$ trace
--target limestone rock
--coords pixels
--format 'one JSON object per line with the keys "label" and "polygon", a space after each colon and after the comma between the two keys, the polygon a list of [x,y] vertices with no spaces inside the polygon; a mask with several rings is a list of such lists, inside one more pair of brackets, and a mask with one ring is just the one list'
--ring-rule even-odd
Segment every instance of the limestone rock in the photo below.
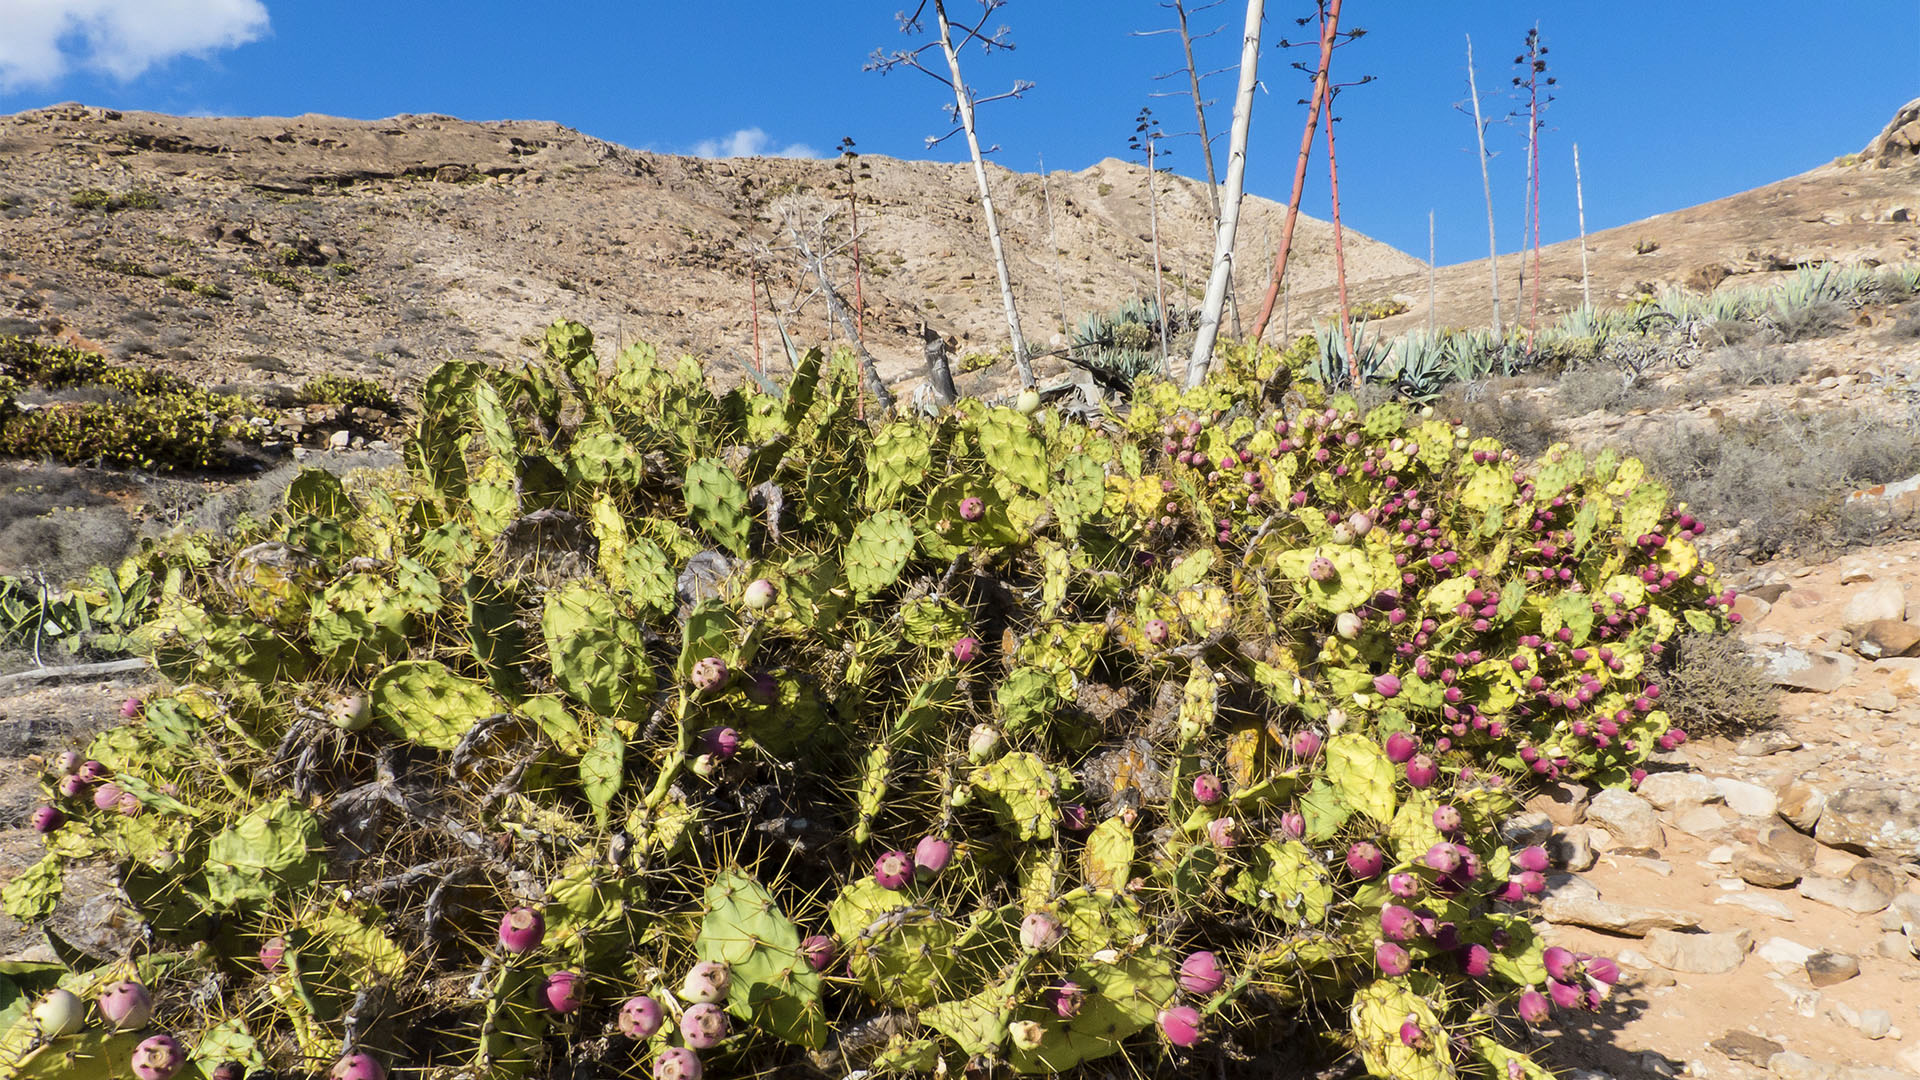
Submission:
{"label": "limestone rock", "polygon": [[1772,896],[1753,892],[1735,892],[1715,899],[1713,904],[1744,908],[1780,921],[1789,922],[1795,921],[1792,911],[1783,902]]}
{"label": "limestone rock", "polygon": [[1607,789],[1596,795],[1589,805],[1587,815],[1588,821],[1607,830],[1620,845],[1637,848],[1658,849],[1664,845],[1664,835],[1653,807],[1644,799],[1631,793],[1617,789]]}
{"label": "limestone rock", "polygon": [[1712,933],[1684,933],[1658,929],[1650,931],[1647,938],[1647,954],[1659,965],[1673,971],[1702,974],[1721,974],[1733,971],[1740,966],[1752,945],[1752,933],[1744,928],[1735,931]]}
{"label": "limestone rock", "polygon": [[1829,951],[1820,951],[1807,958],[1804,966],[1810,982],[1815,988],[1826,988],[1851,979],[1860,974],[1859,961],[1851,955]]}
{"label": "limestone rock", "polygon": [[1920,656],[1920,625],[1897,620],[1875,620],[1864,627],[1855,635],[1854,649],[1868,659]]}
{"label": "limestone rock", "polygon": [[1755,837],[1754,846],[1782,864],[1804,872],[1812,867],[1818,852],[1818,844],[1814,839],[1786,825],[1773,823],[1762,828]]}
{"label": "limestone rock", "polygon": [[1548,922],[1564,925],[1576,925],[1623,935],[1642,937],[1651,933],[1698,927],[1698,918],[1688,912],[1672,909],[1617,904],[1594,897],[1550,896],[1540,904],[1539,915]]}
{"label": "limestone rock", "polygon": [[1755,955],[1767,963],[1777,968],[1801,967],[1817,950],[1786,938],[1772,937],[1755,949]]}
{"label": "limestone rock", "polygon": [[1820,841],[1831,846],[1862,850],[1873,856],[1898,861],[1920,860],[1920,788],[1888,780],[1857,784],[1840,790],[1829,797],[1819,816],[1813,835]]}
{"label": "limestone rock", "polygon": [[1772,816],[1778,808],[1778,799],[1774,793],[1759,785],[1727,777],[1718,777],[1713,780],[1713,784],[1726,805],[1744,817],[1768,818]]}
{"label": "limestone rock", "polygon": [[1781,792],[1778,814],[1803,833],[1813,833],[1824,809],[1827,798],[1826,791],[1796,780]]}
{"label": "limestone rock", "polygon": [[1659,811],[1682,811],[1688,807],[1719,801],[1720,795],[1713,779],[1694,772],[1676,771],[1649,774],[1634,791]]}
{"label": "limestone rock", "polygon": [[1553,864],[1572,872],[1579,873],[1590,869],[1597,863],[1598,855],[1592,843],[1589,829],[1579,824],[1567,828],[1556,829],[1546,845]]}
{"label": "limestone rock", "polygon": [[1904,620],[1906,611],[1906,600],[1903,587],[1897,582],[1874,582],[1852,590],[1841,614],[1841,626],[1856,632],[1875,622]]}
{"label": "limestone rock", "polygon": [[1748,1032],[1734,1030],[1707,1045],[1731,1060],[1764,1067],[1771,1057],[1784,1051],[1785,1047],[1781,1044]]}
{"label": "limestone rock", "polygon": [[1564,828],[1579,824],[1585,818],[1590,789],[1583,784],[1562,781],[1550,784],[1540,794],[1527,801],[1527,808],[1544,814],[1555,825]]}
{"label": "limestone rock", "polygon": [[1754,848],[1745,848],[1735,853],[1732,869],[1745,882],[1765,888],[1787,888],[1799,882],[1804,872],[1804,868],[1790,865],[1779,859],[1770,852]]}
{"label": "limestone rock", "polygon": [[1803,744],[1798,738],[1783,730],[1763,730],[1745,738],[1736,744],[1735,751],[1739,755],[1749,757],[1763,757],[1778,753],[1799,749]]}
{"label": "limestone rock", "polygon": [[1831,651],[1810,652],[1787,645],[1781,645],[1768,648],[1756,648],[1754,652],[1763,665],[1764,674],[1777,686],[1828,694],[1848,684],[1858,665],[1858,661],[1844,654]]}
{"label": "limestone rock", "polygon": [[1793,1051],[1784,1051],[1772,1056],[1766,1064],[1770,1072],[1783,1080],[1837,1080],[1839,1067],[1832,1063],[1816,1060]]}
{"label": "limestone rock", "polygon": [[1860,880],[1846,881],[1824,877],[1809,877],[1800,882],[1797,891],[1802,897],[1857,914],[1871,914],[1885,909],[1892,897],[1869,881]]}

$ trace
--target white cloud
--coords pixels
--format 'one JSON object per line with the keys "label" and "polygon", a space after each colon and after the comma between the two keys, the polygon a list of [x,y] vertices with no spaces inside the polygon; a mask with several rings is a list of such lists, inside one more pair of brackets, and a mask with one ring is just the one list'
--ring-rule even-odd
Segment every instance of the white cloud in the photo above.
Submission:
{"label": "white cloud", "polygon": [[804,143],[795,143],[782,147],[771,146],[773,141],[765,131],[757,127],[738,130],[723,139],[706,139],[695,144],[691,151],[692,155],[705,158],[746,157],[754,156],[796,158],[818,158],[820,153]]}
{"label": "white cloud", "polygon": [[263,0],[0,0],[0,91],[53,83],[75,67],[103,72],[122,80],[132,79],[153,66],[176,57],[238,46],[257,39],[268,30],[269,18]]}

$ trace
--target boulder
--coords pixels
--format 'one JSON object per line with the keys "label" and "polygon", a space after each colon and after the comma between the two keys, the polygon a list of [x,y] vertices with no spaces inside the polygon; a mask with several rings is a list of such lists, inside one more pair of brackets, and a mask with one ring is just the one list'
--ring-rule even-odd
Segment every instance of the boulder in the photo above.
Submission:
{"label": "boulder", "polygon": [[1827,797],[1824,791],[1800,781],[1794,781],[1781,792],[1778,814],[1801,832],[1812,833],[1824,809]]}
{"label": "boulder", "polygon": [[1588,806],[1587,821],[1604,829],[1622,846],[1656,850],[1664,845],[1664,834],[1653,806],[1647,801],[1634,794],[1618,789],[1606,789],[1596,795]]}
{"label": "boulder", "polygon": [[1668,931],[1698,926],[1698,918],[1688,912],[1672,909],[1616,904],[1593,897],[1571,896],[1549,896],[1540,904],[1539,913],[1545,921],[1561,925],[1574,925],[1640,938],[1657,931]]}
{"label": "boulder", "polygon": [[1652,930],[1647,937],[1647,954],[1659,965],[1673,971],[1701,974],[1725,974],[1738,968],[1752,947],[1752,933],[1744,928],[1735,931],[1712,933],[1684,933],[1668,930]]}
{"label": "boulder", "polygon": [[1920,860],[1920,787],[1887,780],[1856,784],[1833,793],[1820,812],[1813,834],[1819,841],[1828,845],[1862,851],[1875,857],[1897,861]]}
{"label": "boulder", "polygon": [[1854,649],[1868,659],[1920,656],[1920,625],[1889,619],[1881,619],[1869,623],[1858,631],[1855,637]]}
{"label": "boulder", "polygon": [[1856,659],[1841,653],[1830,651],[1811,652],[1786,645],[1758,648],[1753,651],[1762,664],[1764,674],[1777,686],[1819,693],[1829,693],[1842,687],[1851,679],[1857,666]]}
{"label": "boulder", "polygon": [[1778,799],[1774,793],[1759,785],[1727,777],[1717,777],[1713,782],[1718,794],[1728,807],[1744,817],[1771,818],[1778,808]]}
{"label": "boulder", "polygon": [[1849,595],[1841,614],[1841,626],[1856,633],[1872,623],[1883,621],[1902,621],[1906,613],[1906,599],[1903,586],[1896,582],[1874,582],[1849,590]]}
{"label": "boulder", "polygon": [[1858,959],[1848,954],[1822,950],[1808,957],[1804,966],[1810,982],[1816,988],[1826,988],[1849,980],[1859,975],[1860,969]]}
{"label": "boulder", "polygon": [[1713,779],[1695,772],[1676,771],[1649,774],[1634,791],[1658,810],[1680,810],[1710,802],[1719,801],[1720,795]]}

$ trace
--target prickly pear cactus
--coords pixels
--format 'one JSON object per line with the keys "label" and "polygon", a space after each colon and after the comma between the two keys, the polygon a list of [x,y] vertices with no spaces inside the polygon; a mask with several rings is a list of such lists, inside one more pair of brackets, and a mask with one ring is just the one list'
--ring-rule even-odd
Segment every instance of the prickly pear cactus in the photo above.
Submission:
{"label": "prickly pear cactus", "polygon": [[1505,1020],[1604,1006],[1609,968],[1545,959],[1524,908],[1549,868],[1544,851],[1506,847],[1497,828],[1539,778],[1628,785],[1650,753],[1676,743],[1658,688],[1665,642],[1681,628],[1723,627],[1732,601],[1689,541],[1702,529],[1630,460],[1554,447],[1537,463],[1397,404],[1363,412],[1306,384],[1269,406],[1279,355],[1235,347],[1198,390],[1146,378],[1125,411],[1078,419],[963,402],[938,417],[863,417],[852,359],[797,350],[789,383],[715,393],[696,364],[635,346],[602,363],[584,326],[558,323],[523,370],[452,362],[429,377],[405,467],[382,474],[302,475],[277,516],[146,556],[120,576],[159,597],[139,639],[168,683],[46,774],[45,856],[0,889],[6,912],[32,922],[59,910],[64,869],[91,858],[112,863],[144,937],[133,959],[102,964],[54,939],[62,963],[9,965],[0,987],[32,995],[139,980],[153,1012],[127,1033],[20,1005],[0,1012],[0,1067],[45,1078],[124,1075],[143,1040],[169,1032],[205,1075],[223,1066],[334,1076],[817,1075],[1267,1075],[1299,1066],[1275,1018],[1323,1032],[1310,1044],[1401,1080],[1544,1077]]}

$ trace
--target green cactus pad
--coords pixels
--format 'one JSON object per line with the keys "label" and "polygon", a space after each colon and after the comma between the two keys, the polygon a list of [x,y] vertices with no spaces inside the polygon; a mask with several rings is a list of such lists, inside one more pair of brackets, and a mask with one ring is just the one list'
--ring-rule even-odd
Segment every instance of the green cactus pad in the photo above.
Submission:
{"label": "green cactus pad", "polygon": [[[1451,1040],[1429,1002],[1396,981],[1380,980],[1358,990],[1350,1007],[1350,1019],[1363,1061],[1372,1075],[1406,1080],[1450,1080],[1456,1075]],[[1400,1033],[1403,1022],[1414,1021],[1427,1035],[1427,1046],[1418,1049],[1403,1044]]]}
{"label": "green cactus pad", "polygon": [[[1290,579],[1302,596],[1322,610],[1335,614],[1351,610],[1365,603],[1380,587],[1372,560],[1365,552],[1343,545],[1326,544],[1310,548],[1283,550],[1272,559],[1273,568]],[[1324,558],[1332,563],[1336,573],[1327,581],[1316,581],[1309,574],[1309,568],[1317,558]]]}
{"label": "green cactus pad", "polygon": [[1355,733],[1341,733],[1328,740],[1323,751],[1327,762],[1327,773],[1343,804],[1383,824],[1393,821],[1395,806],[1394,786],[1397,770],[1378,743],[1371,739]]}
{"label": "green cactus pad", "polygon": [[547,594],[541,625],[556,683],[580,704],[599,714],[635,718],[645,710],[654,682],[639,625],[621,616],[611,595],[581,582]]}
{"label": "green cactus pad", "polygon": [[793,1044],[817,1049],[826,1044],[828,1026],[821,1000],[822,979],[799,954],[801,935],[759,883],[742,874],[729,872],[718,875],[705,891],[706,912],[694,948],[701,959],[730,965],[732,984],[726,1007],[734,1016]]}
{"label": "green cactus pad", "polygon": [[1050,838],[1054,834],[1057,812],[1054,800],[1057,780],[1041,757],[1027,752],[1013,752],[974,770],[969,781],[1004,826],[1021,842]]}
{"label": "green cactus pad", "polygon": [[683,484],[689,520],[732,554],[743,556],[747,553],[750,519],[747,490],[725,464],[715,459],[703,458],[690,463]]}
{"label": "green cactus pad", "polygon": [[401,661],[381,671],[368,688],[375,722],[399,737],[432,749],[452,750],[464,734],[481,718],[504,711],[497,700],[479,683],[454,675],[446,666],[436,661]]}
{"label": "green cactus pad", "polygon": [[284,888],[298,888],[313,882],[321,871],[321,827],[314,815],[294,804],[291,797],[264,804],[209,840],[204,868],[208,900],[218,908],[229,908],[243,901],[268,899]]}
{"label": "green cactus pad", "polygon": [[912,521],[900,510],[883,510],[862,521],[856,528],[845,550],[845,573],[856,599],[863,601],[891,586],[897,580],[912,558],[916,544]]}

